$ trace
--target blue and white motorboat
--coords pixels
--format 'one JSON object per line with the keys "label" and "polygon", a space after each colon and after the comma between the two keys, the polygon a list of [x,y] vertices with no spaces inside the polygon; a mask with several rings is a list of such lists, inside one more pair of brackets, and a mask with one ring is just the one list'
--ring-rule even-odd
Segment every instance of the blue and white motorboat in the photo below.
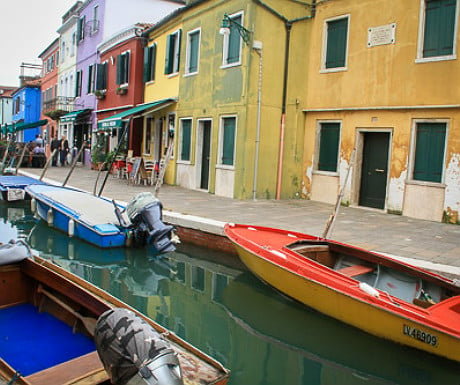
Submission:
{"label": "blue and white motorboat", "polygon": [[160,201],[147,191],[136,195],[126,206],[103,197],[96,196],[84,191],[67,187],[47,185],[28,185],[25,190],[31,197],[31,207],[33,212],[51,226],[64,232],[69,236],[78,238],[102,248],[131,247],[141,247],[149,245],[153,245],[158,252],[167,252],[175,250],[174,242],[173,227],[162,222],[162,206]]}
{"label": "blue and white motorboat", "polygon": [[22,200],[30,198],[28,194],[25,193],[25,187],[32,184],[45,184],[45,182],[39,180],[31,177],[19,175],[0,175],[0,199],[7,201],[15,201]]}

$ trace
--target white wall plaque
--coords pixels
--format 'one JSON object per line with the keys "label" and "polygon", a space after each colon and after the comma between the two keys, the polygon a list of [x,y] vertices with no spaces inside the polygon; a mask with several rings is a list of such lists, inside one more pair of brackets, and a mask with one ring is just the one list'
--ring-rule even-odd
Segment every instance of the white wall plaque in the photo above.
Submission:
{"label": "white wall plaque", "polygon": [[372,47],[381,45],[394,44],[395,42],[395,37],[396,23],[393,23],[385,25],[376,27],[370,27],[368,30],[368,39],[367,46]]}

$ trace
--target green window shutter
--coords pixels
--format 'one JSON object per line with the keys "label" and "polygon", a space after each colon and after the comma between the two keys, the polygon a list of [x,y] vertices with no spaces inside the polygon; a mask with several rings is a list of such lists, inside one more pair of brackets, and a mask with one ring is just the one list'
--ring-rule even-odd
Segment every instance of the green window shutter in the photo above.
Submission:
{"label": "green window shutter", "polygon": [[193,32],[195,33],[190,34],[190,45],[189,56],[190,54],[189,61],[189,65],[188,72],[192,73],[197,71],[198,67],[198,61],[199,43],[199,39],[200,35],[199,31]]}
{"label": "green window shutter", "polygon": [[106,89],[106,76],[107,67],[106,63],[101,63],[103,64],[97,64],[96,67],[96,90],[102,90]]}
{"label": "green window shutter", "polygon": [[337,20],[331,21],[327,23],[327,35],[326,68],[336,68],[345,67],[346,59],[347,38],[348,28],[348,18],[344,18]]}
{"label": "green window shutter", "polygon": [[442,179],[443,164],[444,158],[446,131],[446,123],[420,123],[417,124],[415,156],[413,176],[414,180],[426,181],[431,182],[441,183]]}
{"label": "green window shutter", "polygon": [[145,47],[143,51],[144,55],[143,66],[143,81],[144,83],[150,81],[150,67],[151,57],[150,59],[151,51],[149,46]]}
{"label": "green window shutter", "polygon": [[117,58],[117,64],[116,62],[117,67],[116,80],[116,84],[118,85],[122,84],[122,69],[123,65],[122,60],[122,55],[118,55]]}
{"label": "green window shutter", "polygon": [[156,55],[157,47],[155,43],[154,45],[150,47],[151,49],[151,55],[150,74],[150,80],[155,80],[156,64]]}
{"label": "green window shutter", "polygon": [[235,118],[224,118],[223,121],[223,137],[222,160],[222,165],[233,165],[234,163],[235,134],[235,127],[236,123]]}
{"label": "green window shutter", "polygon": [[340,123],[321,123],[320,138],[320,146],[319,153],[318,170],[323,171],[337,172],[338,154],[340,134]]}
{"label": "green window shutter", "polygon": [[[234,63],[239,62],[240,58],[240,53],[241,37],[239,33],[237,28],[234,23],[231,23],[230,28],[230,32],[228,46],[227,64],[231,64]],[[231,19],[240,25],[242,20],[241,15],[237,17]]]}
{"label": "green window shutter", "polygon": [[76,86],[75,95],[78,96],[76,97],[81,96],[82,80],[82,71],[77,71],[76,74]]}
{"label": "green window shutter", "polygon": [[182,120],[182,136],[181,141],[182,139],[181,146],[181,160],[188,161],[190,161],[191,138],[191,127],[192,121],[189,119],[185,119],[187,120]]}
{"label": "green window shutter", "polygon": [[131,53],[127,52],[123,54],[124,56],[124,62],[123,81],[124,83],[128,83],[129,81],[130,61],[130,54]]}
{"label": "green window shutter", "polygon": [[181,29],[177,31],[176,36],[175,42],[174,53],[176,59],[174,63],[173,70],[173,72],[178,72],[179,70],[180,61],[181,41],[182,31]]}
{"label": "green window shutter", "polygon": [[453,50],[455,33],[456,0],[426,0],[425,17],[424,43],[423,50],[423,57],[430,57],[448,55],[453,54]]}
{"label": "green window shutter", "polygon": [[173,36],[172,34],[168,36],[167,41],[166,51],[165,64],[165,74],[170,74],[173,72],[174,54],[174,34]]}

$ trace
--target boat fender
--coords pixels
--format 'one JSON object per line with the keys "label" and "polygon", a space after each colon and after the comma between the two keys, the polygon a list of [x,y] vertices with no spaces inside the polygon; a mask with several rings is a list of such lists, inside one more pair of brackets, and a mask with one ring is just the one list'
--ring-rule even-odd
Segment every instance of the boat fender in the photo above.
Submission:
{"label": "boat fender", "polygon": [[379,294],[378,290],[377,290],[368,284],[364,282],[360,282],[359,284],[359,288],[364,292],[374,297],[379,298]]}
{"label": "boat fender", "polygon": [[31,200],[31,209],[32,213],[35,213],[36,211],[37,206],[36,201],[36,200],[37,199],[33,198]]}
{"label": "boat fender", "polygon": [[47,222],[49,226],[53,226],[54,221],[54,217],[52,209],[50,208],[47,213]]}
{"label": "boat fender", "polygon": [[68,233],[69,237],[73,237],[74,236],[75,224],[74,220],[72,219],[70,219],[68,223]]}

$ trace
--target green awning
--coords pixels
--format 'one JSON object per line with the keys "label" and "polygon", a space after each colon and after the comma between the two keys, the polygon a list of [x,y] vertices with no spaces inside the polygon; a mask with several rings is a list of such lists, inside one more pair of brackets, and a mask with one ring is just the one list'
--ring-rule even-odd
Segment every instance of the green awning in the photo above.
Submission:
{"label": "green awning", "polygon": [[82,109],[84,110],[80,110],[74,111],[65,115],[64,115],[60,118],[60,122],[63,123],[73,122],[79,117],[84,114],[85,114],[90,110],[88,109]]}
{"label": "green awning", "polygon": [[42,120],[41,120],[29,123],[21,123],[14,125],[14,131],[21,131],[26,129],[35,128],[41,126],[42,126],[48,123],[48,120],[46,119]]}
{"label": "green awning", "polygon": [[123,120],[128,117],[134,115],[139,114],[151,109],[153,110],[148,112],[164,108],[176,102],[176,99],[165,99],[154,102],[136,106],[125,111],[119,113],[107,118],[98,121],[98,130],[104,130],[116,128],[121,128],[123,124]]}
{"label": "green awning", "polygon": [[42,126],[48,123],[48,122],[47,118],[43,120],[35,121],[36,122],[25,123],[21,123],[5,124],[1,126],[1,131],[4,136],[8,133],[12,133],[23,130],[37,127]]}

